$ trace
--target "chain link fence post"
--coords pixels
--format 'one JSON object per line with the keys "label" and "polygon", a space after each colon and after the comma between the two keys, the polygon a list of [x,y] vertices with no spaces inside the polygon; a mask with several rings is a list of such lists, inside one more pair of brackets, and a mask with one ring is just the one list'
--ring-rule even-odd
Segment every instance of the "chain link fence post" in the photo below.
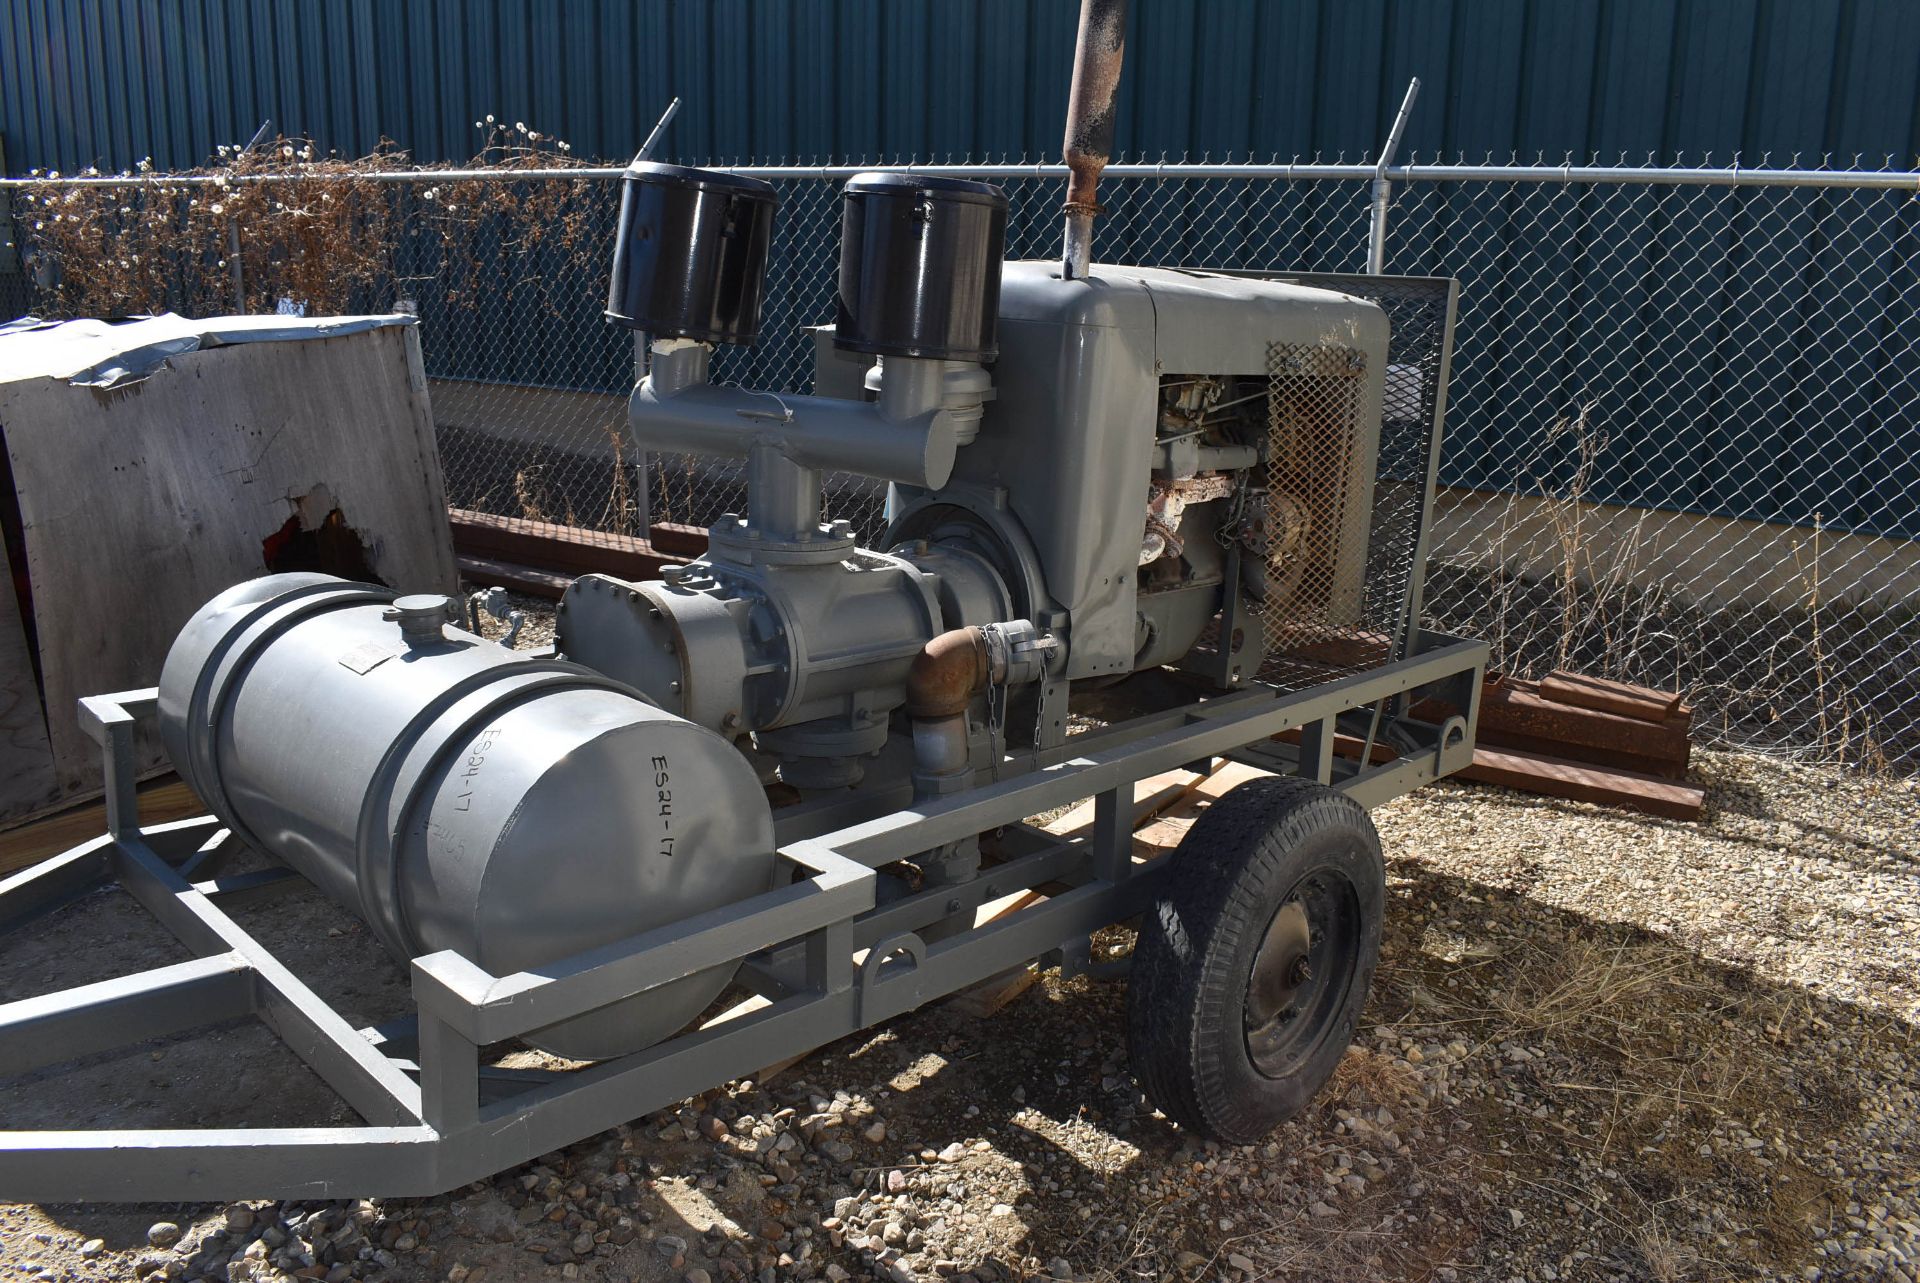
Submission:
{"label": "chain link fence post", "polygon": [[1371,189],[1371,212],[1367,261],[1367,274],[1382,276],[1385,272],[1389,215],[1392,193],[1392,182],[1387,176],[1396,156],[1421,84],[1419,77],[1413,77],[1410,82],[1376,166]]}

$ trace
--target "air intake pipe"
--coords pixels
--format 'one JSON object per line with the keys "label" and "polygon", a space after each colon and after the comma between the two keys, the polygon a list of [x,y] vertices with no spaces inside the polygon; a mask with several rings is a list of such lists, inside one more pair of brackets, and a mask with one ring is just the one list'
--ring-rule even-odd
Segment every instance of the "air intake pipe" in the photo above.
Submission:
{"label": "air intake pipe", "polygon": [[775,194],[770,185],[715,172],[641,163],[628,169],[607,312],[610,321],[651,332],[650,370],[629,399],[629,428],[641,448],[742,458],[749,463],[749,513],[743,535],[765,545],[813,545],[828,535],[820,527],[819,472],[838,469],[932,490],[947,484],[958,446],[970,438],[992,386],[976,363],[993,357],[1007,205],[1003,193],[985,184],[861,174],[848,183],[840,278],[841,345],[883,355],[876,400],[868,402],[754,391],[710,382],[711,344],[750,342],[756,337]]}

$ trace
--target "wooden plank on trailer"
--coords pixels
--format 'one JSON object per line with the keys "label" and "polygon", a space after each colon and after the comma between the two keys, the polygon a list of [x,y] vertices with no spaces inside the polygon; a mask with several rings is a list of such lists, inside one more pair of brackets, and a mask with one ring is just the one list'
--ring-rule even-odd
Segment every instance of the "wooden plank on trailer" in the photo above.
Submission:
{"label": "wooden plank on trailer", "polygon": [[[1228,762],[1206,774],[1180,768],[1136,782],[1133,821],[1135,862],[1142,862],[1171,852],[1200,808],[1229,789],[1263,773]],[[963,1014],[979,1017],[991,1016],[1033,985],[1039,972],[1030,965],[1011,969],[955,996],[948,1004]],[[1017,913],[1048,898],[1040,891],[1021,891],[982,906],[975,916],[977,926]],[[1095,803],[1089,798],[1043,827],[1059,836],[1079,836],[1092,829]]]}
{"label": "wooden plank on trailer", "polygon": [[[975,1019],[986,1019],[996,1014],[1038,982],[1040,972],[1031,964],[1023,964],[997,974],[949,998],[944,1005],[956,1014]],[[1038,903],[1047,897],[1039,896],[1031,902]]]}
{"label": "wooden plank on trailer", "polygon": [[[1030,963],[1023,963],[996,974],[950,997],[944,1005],[957,1014],[977,1019],[985,1019],[995,1014],[1032,987],[1039,978],[1039,970]],[[1049,897],[1035,890],[1021,890],[982,905],[975,912],[974,927],[984,926],[1045,901]]]}
{"label": "wooden plank on trailer", "polygon": [[[1168,811],[1181,805],[1204,786],[1209,777],[1181,768],[1136,782],[1133,821],[1136,859],[1143,858],[1138,833]],[[947,999],[946,1007],[972,1018],[986,1018],[998,1012],[1038,982],[1039,971],[1029,963],[1002,972]],[[1048,895],[1036,890],[1020,890],[987,903],[976,910],[974,926],[983,926],[1045,901]],[[1087,798],[1042,827],[1048,832],[1063,837],[1077,837],[1091,831],[1095,816],[1095,801]]]}
{"label": "wooden plank on trailer", "polygon": [[1154,857],[1172,852],[1207,808],[1234,788],[1251,781],[1269,776],[1273,772],[1236,762],[1226,762],[1195,782],[1175,804],[1153,818],[1151,822],[1135,830],[1135,859]]}
{"label": "wooden plank on trailer", "polygon": [[[1140,863],[1168,852],[1205,803],[1239,784],[1268,773],[1227,762],[1207,774],[1180,768],[1135,783],[1135,860]],[[1039,973],[1031,964],[1011,968],[949,997],[943,1005],[959,1014],[983,1019],[996,1013],[1037,983]],[[1006,918],[1049,899],[1043,891],[1023,888],[977,907],[973,921],[976,928]],[[1094,823],[1094,801],[1088,799],[1043,826],[1047,832],[1066,837],[1082,836]],[[754,994],[702,1024],[705,1030],[764,1008],[771,1000]],[[755,1079],[764,1082],[807,1057],[810,1052],[781,1060],[762,1069]],[[1161,830],[1169,815],[1180,816],[1174,829]]]}
{"label": "wooden plank on trailer", "polygon": [[[1176,803],[1199,786],[1206,776],[1183,767],[1135,782],[1133,827],[1137,830],[1152,818]],[[1043,826],[1046,832],[1062,836],[1077,836],[1094,822],[1096,799],[1087,797]]]}

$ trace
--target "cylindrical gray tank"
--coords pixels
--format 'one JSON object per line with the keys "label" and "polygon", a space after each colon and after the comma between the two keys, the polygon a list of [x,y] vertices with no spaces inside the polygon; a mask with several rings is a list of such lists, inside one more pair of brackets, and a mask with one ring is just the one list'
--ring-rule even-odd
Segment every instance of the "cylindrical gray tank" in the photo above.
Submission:
{"label": "cylindrical gray tank", "polygon": [[[730,744],[580,665],[531,658],[440,624],[432,600],[394,599],[391,591],[311,573],[250,580],[213,599],[190,620],[168,654],[159,688],[160,730],[175,767],[238,837],[293,867],[355,913],[401,958],[453,948],[495,974],[511,975],[768,890],[774,866],[771,814],[752,767]],[[596,1013],[542,1029],[528,1040],[563,1057],[593,1060],[640,1049],[682,1028],[723,990],[735,968],[723,967],[684,978]]]}

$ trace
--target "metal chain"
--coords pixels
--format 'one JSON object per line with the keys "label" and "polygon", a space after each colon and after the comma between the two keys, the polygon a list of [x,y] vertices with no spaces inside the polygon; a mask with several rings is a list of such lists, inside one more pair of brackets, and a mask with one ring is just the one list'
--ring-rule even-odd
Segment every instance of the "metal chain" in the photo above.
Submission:
{"label": "metal chain", "polygon": [[1006,728],[1008,708],[1008,687],[1002,682],[989,682],[986,694],[988,719],[987,727],[991,752],[990,777],[993,782],[999,782],[1006,746]]}

